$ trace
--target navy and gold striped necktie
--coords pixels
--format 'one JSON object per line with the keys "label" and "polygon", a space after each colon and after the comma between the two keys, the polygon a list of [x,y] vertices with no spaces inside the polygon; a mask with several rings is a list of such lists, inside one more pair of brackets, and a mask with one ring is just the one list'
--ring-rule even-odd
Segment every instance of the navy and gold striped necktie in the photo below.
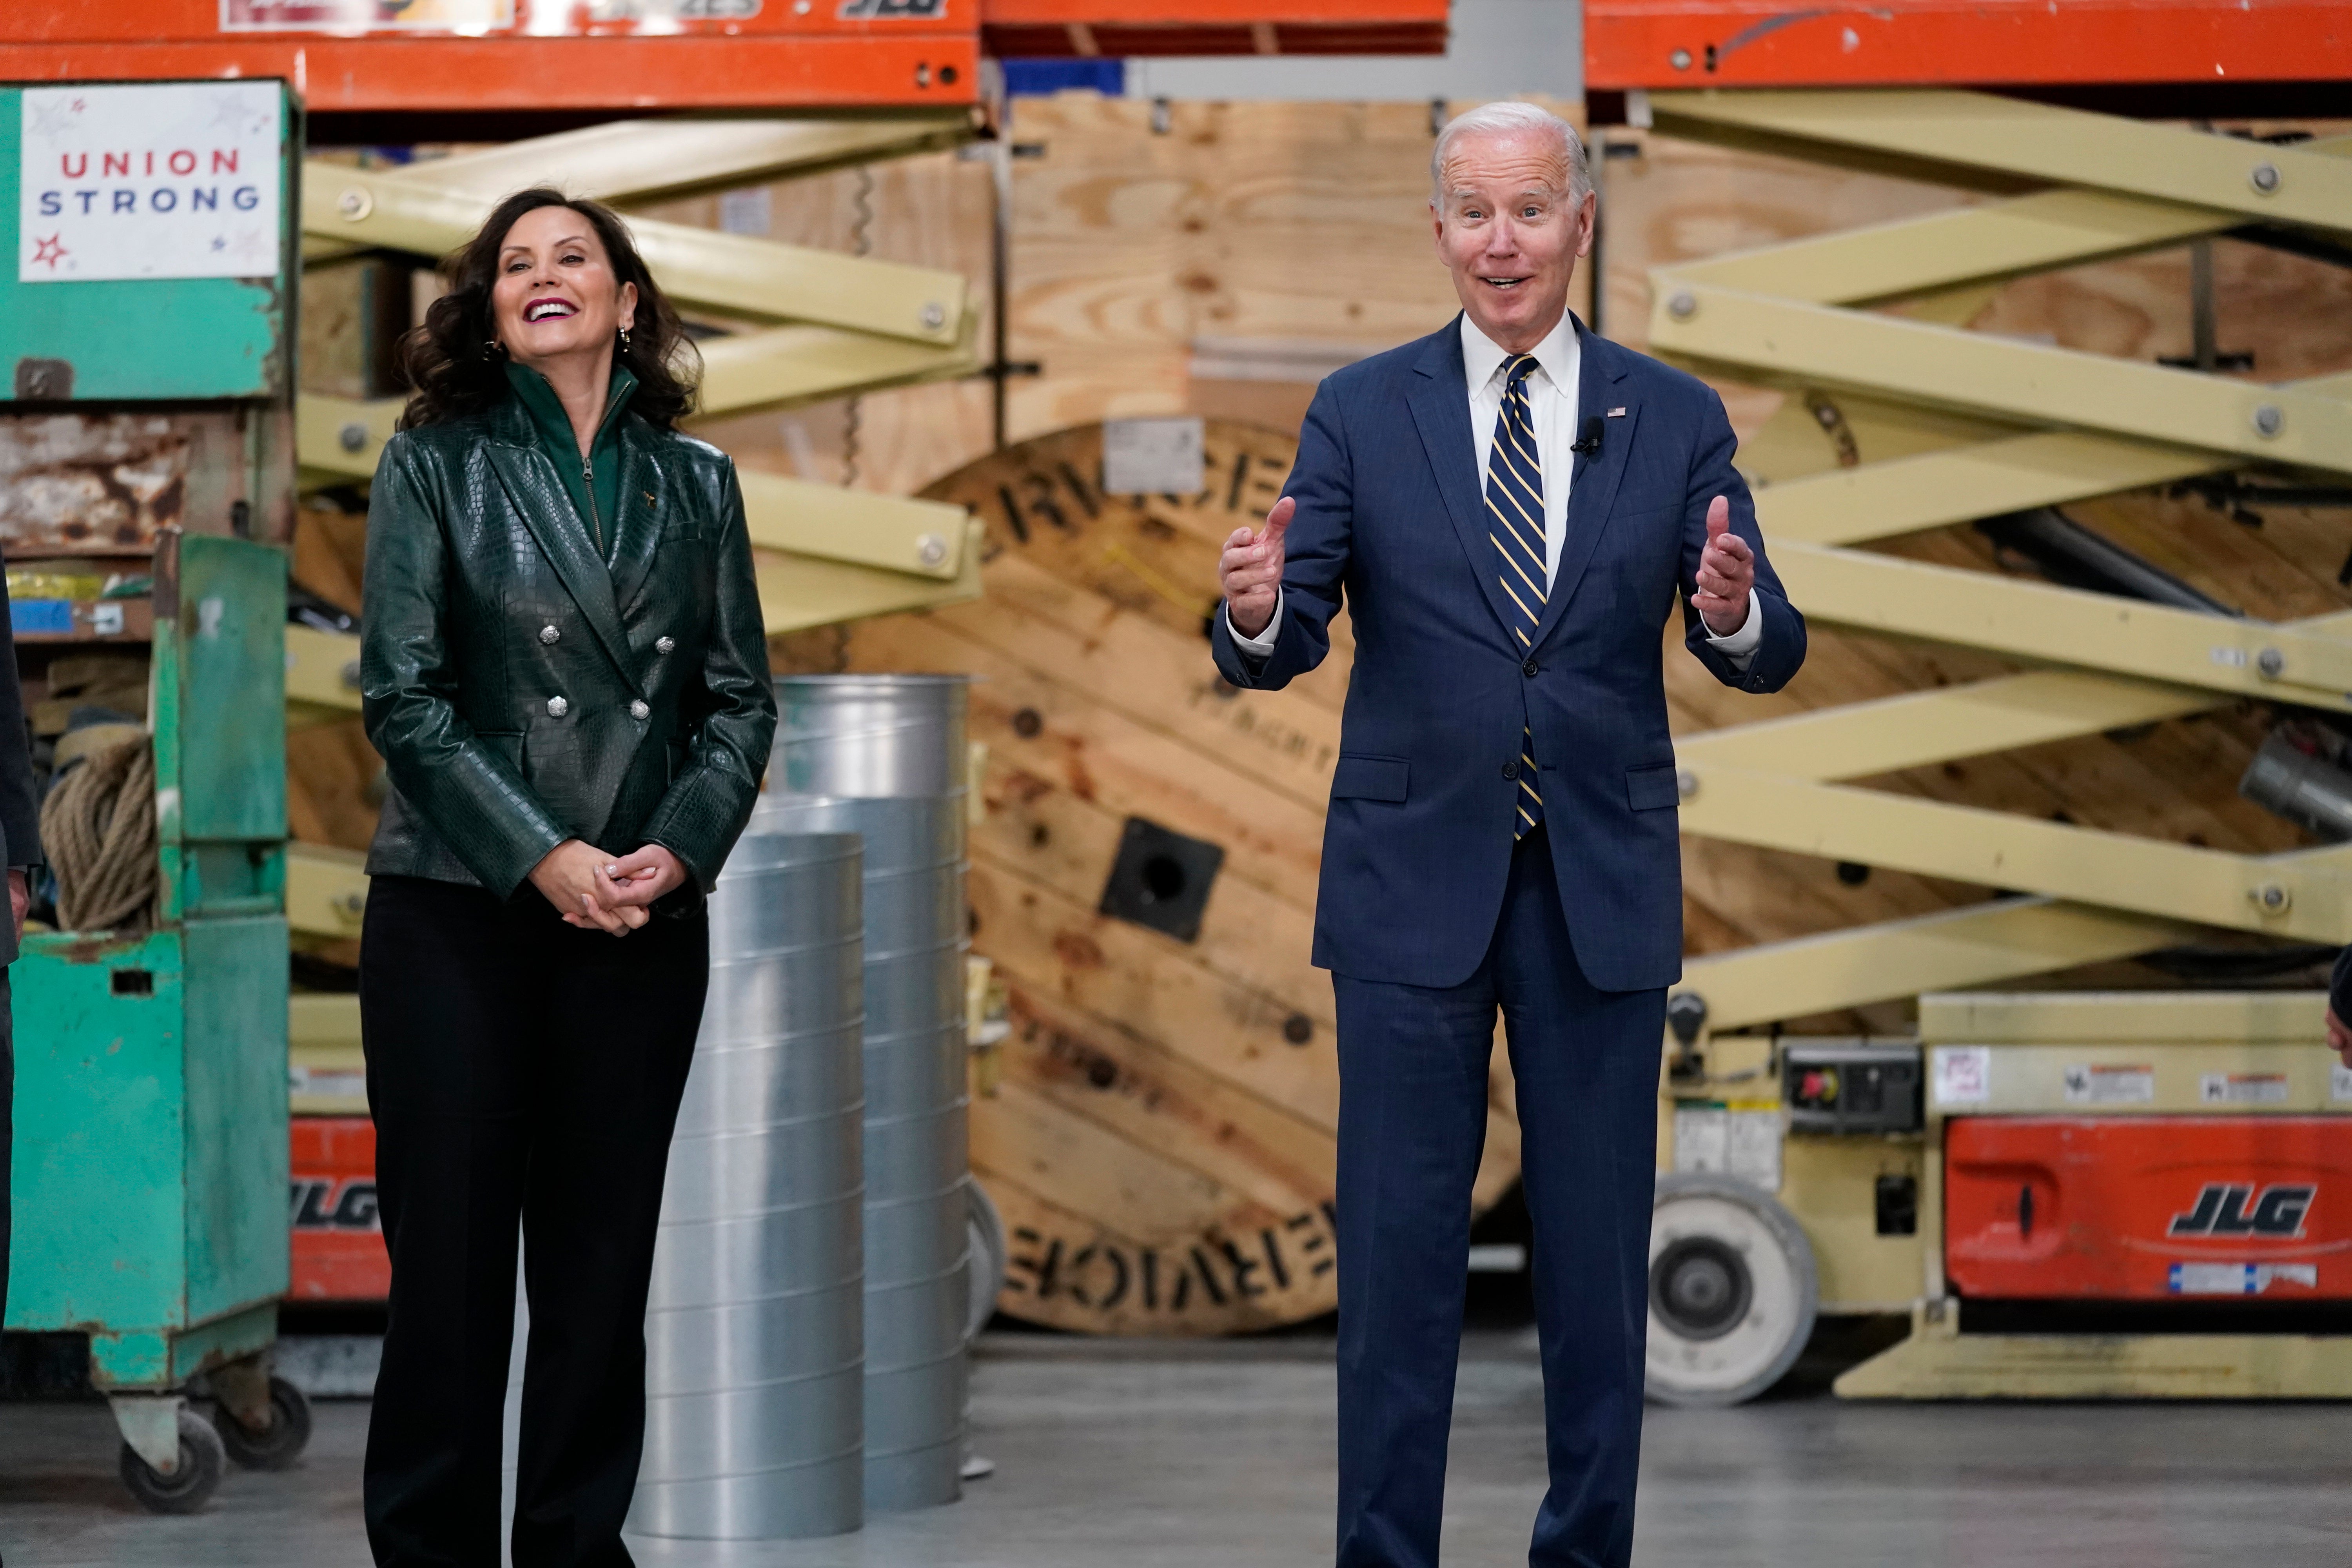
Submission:
{"label": "navy and gold striped necktie", "polygon": [[[1517,354],[1505,361],[1506,386],[1490,450],[1486,490],[1490,536],[1497,552],[1496,566],[1505,593],[1516,609],[1512,628],[1526,658],[1530,655],[1546,603],[1546,542],[1542,477],[1526,382],[1538,363],[1533,355]],[[1543,814],[1530,734],[1524,730],[1517,772],[1519,793],[1514,827],[1515,842],[1541,823]]]}

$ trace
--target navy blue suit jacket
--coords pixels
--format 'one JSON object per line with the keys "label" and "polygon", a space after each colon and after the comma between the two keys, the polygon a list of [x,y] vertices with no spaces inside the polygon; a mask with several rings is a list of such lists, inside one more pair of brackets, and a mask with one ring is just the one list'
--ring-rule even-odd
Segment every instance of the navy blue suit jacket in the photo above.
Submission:
{"label": "navy blue suit jacket", "polygon": [[[1678,792],[1661,668],[1664,625],[1680,598],[1688,648],[1725,684],[1757,692],[1780,689],[1802,664],[1807,631],[1766,559],[1748,489],[1732,466],[1736,442],[1719,397],[1698,380],[1582,330],[1578,423],[1602,416],[1601,449],[1575,457],[1562,551],[1531,658],[1511,632],[1475,466],[1458,320],[1435,334],[1345,368],[1318,388],[1286,491],[1297,504],[1286,541],[1285,608],[1273,653],[1255,662],[1236,647],[1222,613],[1213,619],[1213,656],[1225,679],[1244,689],[1277,689],[1327,657],[1329,622],[1345,598],[1357,646],[1327,821],[1312,962],[1355,978],[1444,987],[1466,981],[1487,952],[1506,888],[1518,784],[1503,771],[1520,755],[1522,726],[1531,731],[1550,849],[1577,961],[1596,987],[1618,992],[1671,985],[1682,971]],[[1732,527],[1754,548],[1762,644],[1743,672],[1709,644],[1691,596],[1711,498],[1729,498]]]}

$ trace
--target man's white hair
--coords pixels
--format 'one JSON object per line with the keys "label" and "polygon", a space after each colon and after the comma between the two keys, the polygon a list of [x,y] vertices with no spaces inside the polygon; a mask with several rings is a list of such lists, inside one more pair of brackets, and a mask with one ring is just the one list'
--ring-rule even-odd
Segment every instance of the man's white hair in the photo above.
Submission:
{"label": "man's white hair", "polygon": [[1443,212],[1445,196],[1444,168],[1450,149],[1461,136],[1531,132],[1546,132],[1559,141],[1570,173],[1570,204],[1580,204],[1591,184],[1585,148],[1572,124],[1536,104],[1508,100],[1487,103],[1462,113],[1447,122],[1437,136],[1432,156],[1433,205]]}

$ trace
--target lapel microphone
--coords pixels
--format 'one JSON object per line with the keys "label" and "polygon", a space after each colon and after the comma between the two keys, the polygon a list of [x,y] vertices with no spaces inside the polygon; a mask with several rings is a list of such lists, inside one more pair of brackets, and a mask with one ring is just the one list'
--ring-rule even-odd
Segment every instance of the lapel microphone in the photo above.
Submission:
{"label": "lapel microphone", "polygon": [[1596,457],[1601,448],[1605,421],[1601,416],[1591,416],[1583,421],[1579,438],[1570,444],[1570,451]]}

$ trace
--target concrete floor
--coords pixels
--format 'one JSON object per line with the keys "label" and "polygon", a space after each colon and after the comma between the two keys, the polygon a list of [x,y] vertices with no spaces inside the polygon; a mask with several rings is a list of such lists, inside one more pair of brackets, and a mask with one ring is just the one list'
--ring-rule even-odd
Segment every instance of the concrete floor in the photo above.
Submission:
{"label": "concrete floor", "polygon": [[[1813,1388],[1728,1412],[1652,1411],[1648,1424],[1638,1561],[1647,1568],[2172,1568],[2191,1564],[2345,1568],[2352,1553],[2352,1405],[1877,1406],[1842,1404],[1819,1392]],[[979,1446],[999,1467],[956,1507],[876,1520],[862,1535],[803,1543],[632,1542],[644,1568],[1303,1568],[1329,1559],[1332,1376],[1328,1341],[1142,1346],[997,1335],[984,1342],[973,1407]],[[178,1520],[140,1513],[114,1479],[116,1437],[100,1405],[0,1405],[0,1556],[10,1567],[363,1568],[358,1470],[368,1406],[324,1402],[306,1464],[284,1475],[232,1474],[207,1513]],[[1526,1532],[1541,1489],[1538,1373],[1521,1335],[1474,1338],[1461,1375],[1446,1538],[1450,1565],[1524,1563]]]}

